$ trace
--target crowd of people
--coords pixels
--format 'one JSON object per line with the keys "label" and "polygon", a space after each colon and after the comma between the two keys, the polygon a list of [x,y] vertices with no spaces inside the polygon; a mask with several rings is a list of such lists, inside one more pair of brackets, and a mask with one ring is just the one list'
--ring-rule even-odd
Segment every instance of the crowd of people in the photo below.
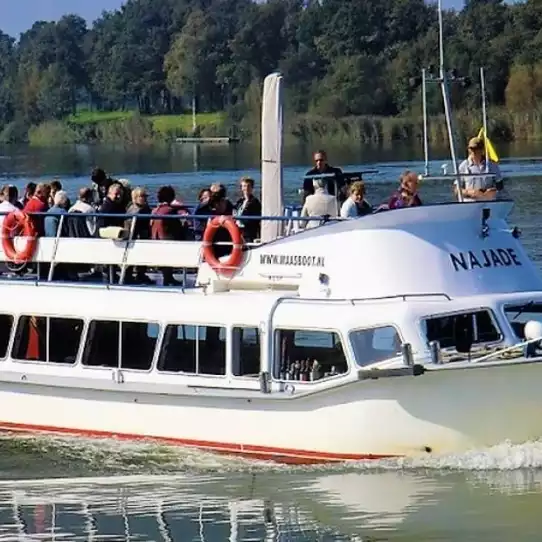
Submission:
{"label": "crowd of people", "polygon": [[[314,167],[306,173],[302,189],[303,197],[303,206],[301,212],[303,218],[317,217],[349,219],[367,215],[375,212],[423,205],[419,193],[419,175],[407,169],[400,177],[398,189],[391,194],[387,202],[374,207],[366,200],[366,186],[362,179],[349,183],[342,169],[328,165],[326,151],[320,150],[314,154]],[[467,147],[468,156],[459,166],[460,181],[453,184],[456,195],[460,192],[464,202],[496,200],[504,194],[503,178],[498,165],[486,156],[484,139],[477,137],[469,139]],[[321,220],[305,221],[302,226],[309,228],[320,225]]]}
{"label": "crowd of people", "polygon": [[[80,188],[76,202],[71,202],[59,179],[46,183],[28,183],[21,198],[15,185],[5,185],[0,190],[0,226],[8,213],[19,210],[29,213],[38,236],[53,237],[103,237],[109,229],[127,234],[133,239],[173,240],[177,241],[201,239],[209,217],[216,215],[234,215],[238,226],[242,229],[245,242],[251,242],[260,237],[260,220],[246,217],[261,217],[261,203],[254,193],[254,180],[248,177],[242,177],[239,183],[241,196],[234,204],[228,199],[226,187],[222,184],[214,184],[201,190],[195,207],[185,205],[172,186],[159,186],[156,195],[157,205],[152,208],[149,203],[149,191],[144,187],[131,187],[127,179],[116,180],[108,176],[103,169],[96,168],[91,175],[91,186]],[[144,267],[127,268],[125,283],[152,283]],[[67,275],[73,280],[81,269],[59,264],[55,272],[60,279]],[[178,285],[171,268],[162,268],[164,285]],[[214,240],[218,243],[230,241],[229,234],[221,227]],[[218,244],[216,248],[217,256],[227,254],[232,248]],[[98,267],[91,270],[93,274],[106,275],[108,271]],[[134,221],[130,215],[142,215]]]}
{"label": "crowd of people", "polygon": [[[260,238],[262,206],[255,194],[255,183],[251,177],[242,177],[239,182],[240,197],[234,203],[229,199],[224,184],[216,183],[201,189],[195,206],[184,205],[172,186],[161,186],[156,193],[157,204],[152,208],[149,203],[149,191],[144,187],[131,187],[127,179],[113,180],[103,169],[97,168],[92,171],[90,185],[79,190],[77,200],[72,202],[59,180],[38,184],[31,182],[26,185],[21,199],[16,186],[6,185],[0,189],[0,226],[7,213],[18,210],[29,213],[39,236],[54,237],[104,237],[103,232],[111,229],[121,231],[132,239],[175,240],[201,240],[209,218],[220,214],[234,216],[237,224],[242,231],[245,243],[252,243]],[[398,189],[393,192],[387,202],[374,208],[366,199],[366,186],[361,177],[352,182],[340,169],[329,165],[325,150],[314,153],[314,168],[307,172],[303,185],[303,206],[301,211],[302,227],[310,228],[320,225],[322,220],[334,218],[352,219],[383,210],[422,205],[418,190],[419,177],[414,171],[406,171],[401,175]],[[468,158],[459,166],[462,182],[454,184],[456,193],[460,191],[464,201],[472,201],[496,199],[503,190],[503,182],[498,165],[486,158],[483,139],[473,138],[468,142]],[[226,229],[219,228],[215,236],[215,256],[220,257],[229,254],[231,239]],[[144,268],[128,268],[125,281],[137,283],[152,283]],[[165,285],[178,285],[170,267],[162,270]],[[141,215],[134,220],[131,215]]]}

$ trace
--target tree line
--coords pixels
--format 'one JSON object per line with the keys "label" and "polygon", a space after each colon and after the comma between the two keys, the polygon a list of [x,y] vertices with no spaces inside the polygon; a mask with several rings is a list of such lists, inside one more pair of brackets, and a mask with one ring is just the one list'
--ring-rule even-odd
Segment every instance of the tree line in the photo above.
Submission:
{"label": "tree line", "polygon": [[[262,79],[271,72],[279,69],[286,79],[286,104],[289,113],[311,113],[335,118],[362,115],[395,116],[420,114],[420,87],[411,83],[423,67],[438,65],[437,7],[422,0],[269,0],[260,4],[252,0],[128,0],[119,10],[106,12],[89,27],[80,16],[68,15],[56,22],[38,21],[17,40],[0,31],[0,127],[12,124],[29,127],[53,119],[62,119],[82,108],[100,111],[136,110],[145,115],[186,112],[195,97],[198,111],[227,111],[234,121],[258,112]],[[463,10],[444,12],[447,65],[472,80],[474,85],[453,84],[452,99],[455,106],[465,110],[480,108],[479,67],[485,66],[488,103],[515,111],[536,109],[542,92],[542,2],[532,0],[506,5],[503,0],[466,0]],[[428,98],[430,111],[440,110],[438,88],[432,88]]]}

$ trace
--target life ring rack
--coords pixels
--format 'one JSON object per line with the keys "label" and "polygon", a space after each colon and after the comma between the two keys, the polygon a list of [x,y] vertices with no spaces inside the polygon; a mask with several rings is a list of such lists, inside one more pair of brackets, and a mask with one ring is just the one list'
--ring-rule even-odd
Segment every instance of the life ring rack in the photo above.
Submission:
{"label": "life ring rack", "polygon": [[[212,218],[207,225],[203,235],[203,258],[215,272],[224,276],[231,276],[238,270],[243,259],[243,250],[244,240],[240,229],[235,220],[230,216],[220,215]],[[232,238],[233,248],[232,252],[226,260],[222,261],[217,258],[213,249],[213,241],[217,231],[221,227],[225,228]]]}
{"label": "life ring rack", "polygon": [[[18,210],[9,213],[5,217],[2,224],[2,247],[7,260],[12,263],[19,264],[24,264],[32,260],[37,247],[38,239],[38,233],[32,219],[27,213]],[[20,249],[15,248],[15,237],[23,235],[26,239],[24,246]]]}

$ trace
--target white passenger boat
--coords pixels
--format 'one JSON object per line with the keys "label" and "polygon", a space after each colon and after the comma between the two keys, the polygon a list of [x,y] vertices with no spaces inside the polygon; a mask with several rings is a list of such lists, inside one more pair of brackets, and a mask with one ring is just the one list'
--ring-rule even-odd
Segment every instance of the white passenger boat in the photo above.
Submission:
{"label": "white passenger boat", "polygon": [[[25,258],[54,265],[88,263],[120,266],[122,278],[128,265],[198,269],[191,287],[179,288],[18,280],[0,280],[0,427],[12,430],[29,430],[133,439],[146,438],[234,454],[299,463],[369,459],[403,455],[450,453],[510,440],[518,443],[542,436],[540,380],[542,376],[542,360],[537,349],[542,336],[542,277],[506,220],[513,203],[497,201],[481,203],[452,203],[400,209],[345,221],[334,221],[287,236],[284,219],[263,221],[262,242],[242,251],[233,219],[224,223],[234,234],[234,253],[224,261],[213,258],[210,242],[140,241],[105,239],[41,238]],[[265,216],[282,215],[281,132],[282,120],[281,77],[275,74],[266,79],[263,104],[262,199]],[[222,219],[217,216],[208,230],[210,236]],[[28,239],[17,238],[14,246],[20,251]]]}

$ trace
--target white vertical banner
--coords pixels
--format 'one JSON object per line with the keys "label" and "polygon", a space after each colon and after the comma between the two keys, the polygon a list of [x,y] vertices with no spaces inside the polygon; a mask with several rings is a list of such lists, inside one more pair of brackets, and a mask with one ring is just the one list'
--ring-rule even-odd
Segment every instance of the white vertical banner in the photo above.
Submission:
{"label": "white vertical banner", "polygon": [[[261,146],[261,178],[262,216],[280,216],[284,215],[283,191],[282,153],[283,145],[283,77],[278,73],[272,73],[265,78],[263,92],[262,109]],[[274,240],[282,234],[284,223],[277,221],[263,221],[261,227],[261,242],[268,242]]]}

